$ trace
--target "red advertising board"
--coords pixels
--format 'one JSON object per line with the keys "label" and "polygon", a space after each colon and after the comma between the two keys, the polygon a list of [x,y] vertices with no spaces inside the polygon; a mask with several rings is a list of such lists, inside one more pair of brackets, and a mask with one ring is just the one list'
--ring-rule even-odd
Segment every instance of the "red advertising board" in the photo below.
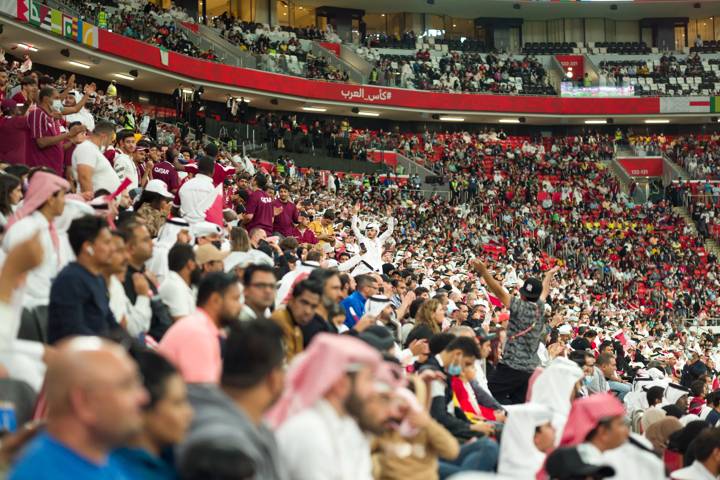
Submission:
{"label": "red advertising board", "polygon": [[583,78],[584,74],[584,55],[556,55],[556,58],[563,68],[564,72],[568,72],[571,67],[573,75],[572,78],[574,80],[579,80]]}
{"label": "red advertising board", "polygon": [[618,158],[617,160],[627,173],[631,176],[661,177],[663,173],[663,159],[660,157],[627,157],[625,158]]}

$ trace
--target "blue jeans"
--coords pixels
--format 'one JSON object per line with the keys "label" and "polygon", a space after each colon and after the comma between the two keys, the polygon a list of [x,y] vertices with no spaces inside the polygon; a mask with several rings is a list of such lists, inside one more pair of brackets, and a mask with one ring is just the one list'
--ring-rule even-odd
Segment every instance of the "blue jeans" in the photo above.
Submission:
{"label": "blue jeans", "polygon": [[452,461],[439,461],[439,475],[441,480],[446,478],[459,472],[468,471],[481,471],[492,472],[496,470],[499,453],[499,448],[497,443],[493,440],[486,437],[482,437],[471,443],[463,445],[457,458]]}
{"label": "blue jeans", "polygon": [[630,392],[632,389],[631,385],[619,382],[613,381],[607,381],[611,391],[616,392],[618,397],[620,401],[623,401],[626,394]]}

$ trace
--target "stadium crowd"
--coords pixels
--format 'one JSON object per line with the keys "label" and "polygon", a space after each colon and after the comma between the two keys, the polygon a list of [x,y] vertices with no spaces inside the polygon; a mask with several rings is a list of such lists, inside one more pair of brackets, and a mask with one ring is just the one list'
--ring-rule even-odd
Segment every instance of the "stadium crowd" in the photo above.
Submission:
{"label": "stadium crowd", "polygon": [[456,92],[552,95],[556,94],[555,90],[548,82],[546,71],[539,61],[529,55],[519,59],[504,53],[493,53],[483,54],[454,51],[435,56],[427,48],[416,52],[415,56],[380,54],[374,54],[372,50],[365,50],[367,58],[376,64],[370,76],[370,83],[380,85],[423,90],[432,90]]}
{"label": "stadium crowd", "polygon": [[15,145],[14,155],[4,157],[0,175],[0,224],[3,232],[0,277],[0,418],[3,435],[0,456],[12,480],[48,478],[97,479],[280,479],[529,478],[704,479],[720,475],[720,393],[717,336],[694,331],[694,323],[715,316],[720,305],[716,262],[666,200],[636,206],[601,162],[613,154],[610,139],[598,134],[561,138],[512,137],[501,131],[414,134],[338,131],[390,143],[449,177],[451,198],[422,196],[399,177],[358,176],[248,159],[217,144],[172,131],[170,138],[152,120],[133,122],[111,88],[75,84],[73,77],[55,78],[32,71],[0,75],[0,138]]}

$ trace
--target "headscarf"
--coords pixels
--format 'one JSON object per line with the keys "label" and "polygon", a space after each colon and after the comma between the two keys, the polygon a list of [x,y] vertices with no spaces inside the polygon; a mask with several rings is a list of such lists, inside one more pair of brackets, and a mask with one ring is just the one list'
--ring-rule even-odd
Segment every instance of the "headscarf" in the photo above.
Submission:
{"label": "headscarf", "polygon": [[681,385],[671,383],[667,387],[665,391],[662,404],[665,405],[673,405],[684,396],[689,396],[690,390],[685,387]]}
{"label": "headscarf", "polygon": [[553,411],[545,405],[530,403],[506,406],[508,413],[507,421],[503,430],[498,469],[499,474],[512,478],[532,478],[542,466],[546,455],[537,449],[534,443],[535,428],[552,421],[554,415]]}
{"label": "headscarf", "polygon": [[324,396],[332,386],[352,369],[358,366],[367,366],[377,370],[383,359],[378,351],[361,340],[348,336],[319,333],[307,349],[294,358],[287,373],[285,389],[280,399],[267,415],[267,419],[272,426],[277,428],[288,419],[313,405]]}
{"label": "headscarf", "polygon": [[38,210],[49,198],[62,189],[68,190],[71,186],[66,180],[56,175],[42,171],[38,171],[32,177],[29,183],[22,205],[8,221],[6,228],[7,230],[16,222]]}
{"label": "headscarf", "polygon": [[655,423],[663,419],[667,416],[667,412],[660,408],[655,407],[651,407],[644,411],[641,421],[641,424],[643,432],[647,432],[649,427]]}
{"label": "headscarf", "polygon": [[366,300],[365,307],[365,314],[372,316],[376,316],[380,314],[387,306],[391,304],[389,298],[383,295],[374,295],[376,296],[371,296]]}
{"label": "headscarf", "polygon": [[559,446],[574,446],[584,442],[588,434],[597,427],[601,420],[614,417],[619,417],[624,415],[624,408],[621,402],[611,393],[601,393],[578,399],[573,402]]}
{"label": "headscarf", "polygon": [[[533,386],[530,402],[536,404],[546,405],[553,413],[552,423],[557,432],[563,432],[571,407],[571,395],[576,382],[583,377],[583,370],[573,362],[562,357],[557,357],[548,366],[537,378]],[[560,441],[556,437],[556,444]]]}
{"label": "headscarf", "polygon": [[675,432],[683,428],[679,420],[674,417],[667,417],[650,424],[645,432],[645,437],[652,443],[654,451],[659,455],[662,456],[667,447],[670,436]]}

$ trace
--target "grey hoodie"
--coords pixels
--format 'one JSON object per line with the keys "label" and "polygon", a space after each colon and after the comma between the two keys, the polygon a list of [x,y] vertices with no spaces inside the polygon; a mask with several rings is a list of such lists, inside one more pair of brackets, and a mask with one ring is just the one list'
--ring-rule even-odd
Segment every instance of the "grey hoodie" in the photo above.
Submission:
{"label": "grey hoodie", "polygon": [[216,445],[221,449],[236,448],[254,461],[256,474],[255,478],[259,480],[288,480],[288,475],[280,457],[274,434],[265,425],[255,426],[249,418],[218,386],[206,384],[189,384],[188,389],[188,396],[194,410],[193,420],[185,440],[178,446],[176,460],[178,466],[193,460],[184,458],[191,449],[199,444],[208,445]]}

